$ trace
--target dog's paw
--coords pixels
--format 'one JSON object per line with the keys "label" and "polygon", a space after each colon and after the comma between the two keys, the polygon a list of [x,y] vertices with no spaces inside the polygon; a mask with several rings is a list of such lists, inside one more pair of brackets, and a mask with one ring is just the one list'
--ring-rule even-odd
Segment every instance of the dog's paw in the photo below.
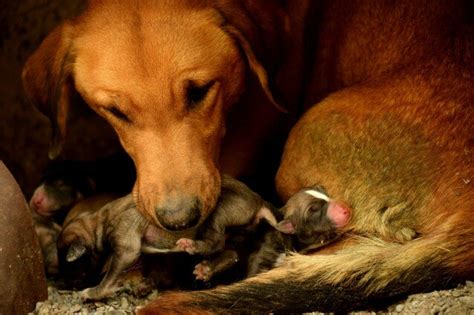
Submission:
{"label": "dog's paw", "polygon": [[195,253],[195,249],[194,242],[192,239],[184,238],[180,238],[176,243],[176,248],[182,251],[184,251],[192,255]]}
{"label": "dog's paw", "polygon": [[195,266],[193,273],[196,277],[197,280],[207,281],[211,278],[213,274],[209,261],[205,260]]}

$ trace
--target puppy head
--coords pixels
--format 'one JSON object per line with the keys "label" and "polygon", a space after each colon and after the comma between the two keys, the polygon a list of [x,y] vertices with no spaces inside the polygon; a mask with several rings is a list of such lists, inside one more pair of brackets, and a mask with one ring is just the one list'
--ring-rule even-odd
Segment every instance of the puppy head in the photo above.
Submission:
{"label": "puppy head", "polygon": [[58,255],[59,273],[67,282],[66,286],[81,287],[86,287],[96,283],[100,277],[101,269],[104,259],[105,253],[98,253],[94,241],[93,235],[89,230],[88,222],[78,217],[69,223],[61,232],[57,241]]}
{"label": "puppy head", "polygon": [[284,213],[284,220],[278,224],[282,226],[292,226],[300,242],[309,245],[324,238],[330,238],[336,235],[339,230],[346,226],[350,219],[351,213],[351,209],[342,203],[334,200],[329,197],[323,187],[319,186],[315,186],[303,189],[290,198],[283,209]]}

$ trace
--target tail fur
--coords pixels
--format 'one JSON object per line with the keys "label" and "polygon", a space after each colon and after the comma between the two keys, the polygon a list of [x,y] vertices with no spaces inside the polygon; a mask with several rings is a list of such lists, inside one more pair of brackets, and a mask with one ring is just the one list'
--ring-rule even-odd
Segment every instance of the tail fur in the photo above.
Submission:
{"label": "tail fur", "polygon": [[[380,306],[380,301],[391,301],[409,293],[427,291],[453,284],[461,278],[472,277],[474,273],[473,258],[474,238],[470,235],[459,235],[454,238],[451,232],[451,237],[444,235],[421,237],[405,244],[389,243],[377,239],[359,238],[356,244],[329,255],[304,256],[296,254],[289,257],[284,266],[229,286],[223,286],[207,291],[170,293],[162,296],[138,311],[138,314],[196,314],[231,313],[242,314],[249,313],[327,311],[346,311],[359,309],[370,306]],[[455,266],[460,266],[461,261],[465,261],[464,271],[455,270]]]}

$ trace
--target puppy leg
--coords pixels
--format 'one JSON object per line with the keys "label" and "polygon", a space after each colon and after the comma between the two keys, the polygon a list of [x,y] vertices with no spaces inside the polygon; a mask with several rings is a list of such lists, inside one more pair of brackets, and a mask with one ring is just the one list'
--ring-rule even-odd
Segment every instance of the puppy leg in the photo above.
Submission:
{"label": "puppy leg", "polygon": [[136,262],[140,255],[140,251],[135,248],[131,247],[124,247],[112,254],[110,266],[100,284],[95,287],[86,289],[81,292],[81,297],[86,300],[99,300],[113,295],[117,291],[118,287],[119,277],[122,272],[131,266]]}
{"label": "puppy leg", "polygon": [[205,260],[195,266],[194,274],[198,280],[208,281],[212,276],[218,273],[226,270],[236,264],[239,260],[237,252],[233,250],[225,250],[217,256],[211,260]]}

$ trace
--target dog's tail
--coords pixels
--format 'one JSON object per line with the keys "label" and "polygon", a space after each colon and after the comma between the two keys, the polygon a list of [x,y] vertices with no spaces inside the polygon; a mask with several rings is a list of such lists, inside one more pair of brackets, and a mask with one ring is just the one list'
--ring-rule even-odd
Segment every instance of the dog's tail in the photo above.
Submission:
{"label": "dog's tail", "polygon": [[323,311],[346,311],[371,306],[379,306],[382,299],[386,302],[413,292],[422,292],[449,285],[463,278],[471,278],[474,273],[474,241],[473,234],[459,232],[455,236],[452,231],[436,235],[421,237],[404,244],[390,243],[378,240],[363,238],[358,239],[356,244],[347,247],[334,254],[309,256],[295,255],[289,257],[285,265],[254,277],[229,286],[223,286],[207,291],[166,293],[137,312],[139,314],[179,314],[234,313],[238,314],[253,313]]}

